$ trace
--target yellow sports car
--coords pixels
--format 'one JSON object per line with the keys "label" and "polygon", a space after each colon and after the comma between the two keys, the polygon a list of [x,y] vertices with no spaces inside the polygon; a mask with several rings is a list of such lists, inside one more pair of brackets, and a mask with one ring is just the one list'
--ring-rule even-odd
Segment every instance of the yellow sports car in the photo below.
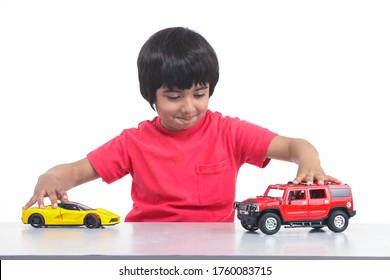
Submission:
{"label": "yellow sports car", "polygon": [[22,222],[25,224],[29,224],[33,227],[37,228],[51,226],[80,226],[84,225],[88,228],[98,228],[102,226],[114,225],[120,223],[120,216],[109,211],[101,208],[92,209],[92,208],[76,202],[67,202],[63,203],[58,203],[58,208],[53,208],[50,206],[46,206],[43,208],[31,208],[22,211]]}

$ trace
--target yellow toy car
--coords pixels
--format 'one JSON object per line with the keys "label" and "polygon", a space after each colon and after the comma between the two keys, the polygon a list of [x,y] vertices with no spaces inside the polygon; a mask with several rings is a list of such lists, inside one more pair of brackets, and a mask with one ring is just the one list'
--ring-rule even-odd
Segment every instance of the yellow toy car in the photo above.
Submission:
{"label": "yellow toy car", "polygon": [[94,209],[76,202],[66,202],[62,203],[58,203],[58,208],[53,208],[50,206],[46,206],[43,208],[38,208],[36,207],[22,210],[22,222],[25,224],[30,224],[33,228],[38,228],[50,226],[80,226],[84,225],[88,228],[98,228],[103,226],[114,225],[120,223],[120,216],[105,209],[99,208]]}

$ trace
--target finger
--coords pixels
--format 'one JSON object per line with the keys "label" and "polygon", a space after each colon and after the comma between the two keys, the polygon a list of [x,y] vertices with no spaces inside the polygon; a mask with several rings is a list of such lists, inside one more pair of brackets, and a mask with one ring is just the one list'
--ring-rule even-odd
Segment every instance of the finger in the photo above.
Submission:
{"label": "finger", "polygon": [[58,196],[58,199],[62,202],[67,202],[68,200],[68,196],[66,192],[62,191],[61,191]]}
{"label": "finger", "polygon": [[321,174],[319,175],[318,175],[314,177],[314,181],[316,181],[319,185],[323,185],[324,184],[325,176]]}
{"label": "finger", "polygon": [[311,172],[308,172],[304,173],[300,173],[302,174],[298,176],[301,178],[301,183],[305,183],[307,185],[312,185],[314,180],[314,177]]}
{"label": "finger", "polygon": [[326,175],[325,178],[326,176],[326,180],[328,180],[332,182],[339,183],[340,183],[342,182],[338,179],[334,177]]}
{"label": "finger", "polygon": [[38,206],[39,208],[43,208],[45,207],[44,202],[44,196],[38,196],[37,200]]}
{"label": "finger", "polygon": [[52,208],[57,208],[58,204],[57,206],[58,197],[57,199],[57,194],[55,192],[52,192],[48,193],[48,196],[50,200]]}
{"label": "finger", "polygon": [[294,184],[298,184],[304,182],[307,184],[312,185],[314,180],[314,179],[313,175],[301,173],[299,174],[298,174],[296,178],[295,178],[293,182]]}
{"label": "finger", "polygon": [[307,185],[313,185],[314,178],[312,177],[314,176],[309,176],[311,175],[307,176],[306,176],[305,180],[303,181],[305,181]]}
{"label": "finger", "polygon": [[29,208],[37,202],[37,200],[35,196],[33,196],[23,207],[24,211],[25,210]]}
{"label": "finger", "polygon": [[302,182],[304,177],[299,175],[293,180],[294,185],[295,184],[298,184]]}

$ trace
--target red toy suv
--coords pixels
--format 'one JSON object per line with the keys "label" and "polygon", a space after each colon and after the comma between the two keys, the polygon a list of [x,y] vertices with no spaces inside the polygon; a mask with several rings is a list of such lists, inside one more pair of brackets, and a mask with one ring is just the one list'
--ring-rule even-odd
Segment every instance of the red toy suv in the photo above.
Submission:
{"label": "red toy suv", "polygon": [[324,185],[313,184],[315,185],[297,184],[290,183],[284,184],[269,185],[263,196],[248,199],[242,202],[235,202],[234,207],[237,211],[237,218],[241,221],[241,225],[247,230],[252,231],[259,229],[264,233],[270,235],[277,233],[282,225],[286,227],[305,227],[320,228],[327,226],[332,232],[342,232],[348,227],[349,219],[356,214],[354,208],[351,188],[346,184],[338,184],[326,181]]}

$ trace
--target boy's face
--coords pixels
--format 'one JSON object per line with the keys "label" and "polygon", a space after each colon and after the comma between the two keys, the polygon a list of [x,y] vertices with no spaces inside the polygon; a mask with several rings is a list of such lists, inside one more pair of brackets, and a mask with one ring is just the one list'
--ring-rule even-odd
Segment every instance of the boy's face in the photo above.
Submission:
{"label": "boy's face", "polygon": [[180,131],[188,129],[194,126],[205,114],[208,108],[209,98],[209,84],[203,85],[194,85],[189,89],[181,90],[177,88],[168,88],[163,86],[156,90],[156,110],[161,120],[161,125],[165,128],[172,131]]}

